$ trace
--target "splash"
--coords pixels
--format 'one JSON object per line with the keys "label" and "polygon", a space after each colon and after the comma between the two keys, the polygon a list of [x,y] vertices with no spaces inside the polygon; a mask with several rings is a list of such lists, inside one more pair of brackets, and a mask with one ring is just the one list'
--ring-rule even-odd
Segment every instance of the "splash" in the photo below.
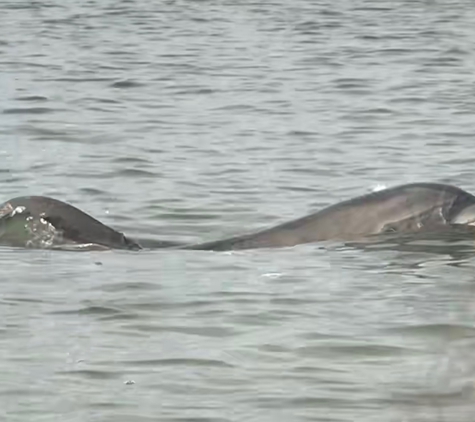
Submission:
{"label": "splash", "polygon": [[58,244],[64,243],[62,232],[57,230],[54,226],[42,217],[38,219],[31,216],[27,216],[24,226],[28,236],[26,243],[26,247],[35,248],[50,248]]}
{"label": "splash", "polygon": [[373,192],[376,192],[381,191],[387,189],[387,186],[382,184],[378,184],[370,190]]}

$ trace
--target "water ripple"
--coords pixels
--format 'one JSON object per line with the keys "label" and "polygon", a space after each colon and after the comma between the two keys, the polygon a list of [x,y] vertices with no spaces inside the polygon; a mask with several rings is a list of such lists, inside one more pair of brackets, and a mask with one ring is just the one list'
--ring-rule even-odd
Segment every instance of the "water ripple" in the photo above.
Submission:
{"label": "water ripple", "polygon": [[[468,1],[436,2],[329,2],[295,1],[153,2],[140,0],[72,2],[54,0],[31,2],[3,1],[0,40],[2,74],[0,168],[4,200],[18,195],[45,194],[68,200],[112,226],[154,245],[166,240],[201,241],[260,229],[369,191],[374,186],[419,181],[446,181],[475,192],[475,171],[472,158],[474,101],[473,5]],[[384,245],[364,248],[357,245],[311,245],[294,248],[226,253],[167,251],[70,253],[1,248],[2,387],[0,409],[11,420],[192,421],[387,421],[473,421],[474,274],[473,241],[459,243]]]}

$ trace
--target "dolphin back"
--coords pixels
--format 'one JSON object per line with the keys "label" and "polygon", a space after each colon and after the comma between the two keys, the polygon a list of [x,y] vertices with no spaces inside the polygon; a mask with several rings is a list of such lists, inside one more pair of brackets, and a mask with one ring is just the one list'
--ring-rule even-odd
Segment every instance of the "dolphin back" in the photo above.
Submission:
{"label": "dolphin back", "polygon": [[56,240],[66,244],[93,244],[108,248],[140,250],[140,245],[123,234],[109,227],[73,206],[52,198],[40,196],[28,196],[11,199],[0,206],[0,216],[4,227],[15,226],[15,232],[8,231],[8,239],[10,244],[15,244],[16,239],[22,245],[25,235],[24,230],[29,228],[29,234],[34,235],[39,229],[43,232],[52,228],[55,230]]}
{"label": "dolphin back", "polygon": [[[189,245],[165,241],[144,241],[142,246],[153,249],[164,248],[224,251],[241,249],[287,247],[319,241],[336,240],[336,241],[359,240],[369,236],[390,233],[402,234],[408,233],[444,231],[469,227],[473,230],[475,225],[475,197],[462,189],[450,185],[430,183],[414,183],[374,192],[341,202],[304,217],[253,233],[214,241]],[[71,246],[73,250],[84,248],[86,251],[89,245],[105,248],[137,250],[143,248],[140,244],[92,217],[74,206],[52,198],[40,196],[16,197],[0,205],[0,243],[15,246],[54,247]]]}
{"label": "dolphin back", "polygon": [[299,244],[330,240],[357,240],[369,236],[387,233],[410,233],[426,231],[448,230],[452,224],[466,224],[469,218],[475,219],[475,197],[461,189],[454,186],[434,183],[414,183],[374,192],[335,204],[313,214],[258,232],[240,236],[188,246],[187,249],[211,250],[221,251],[228,250],[273,247],[287,247]]}

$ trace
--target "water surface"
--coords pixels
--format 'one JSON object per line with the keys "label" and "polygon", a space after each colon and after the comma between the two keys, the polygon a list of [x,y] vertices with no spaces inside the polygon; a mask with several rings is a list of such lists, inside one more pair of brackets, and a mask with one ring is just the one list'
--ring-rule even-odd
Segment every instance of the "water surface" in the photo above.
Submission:
{"label": "water surface", "polygon": [[[3,200],[25,194],[51,195],[73,204],[130,236],[195,242],[246,232],[307,214],[331,203],[367,192],[377,186],[419,181],[450,182],[475,193],[475,174],[472,157],[475,104],[474,5],[469,1],[257,1],[41,1],[11,0],[0,4],[0,176]],[[471,421],[474,410],[474,256],[471,242],[458,245],[426,245],[409,249],[368,250],[340,245],[308,245],[295,248],[224,253],[176,251],[82,253],[1,249],[0,296],[1,319],[0,414],[7,421],[286,421]]]}

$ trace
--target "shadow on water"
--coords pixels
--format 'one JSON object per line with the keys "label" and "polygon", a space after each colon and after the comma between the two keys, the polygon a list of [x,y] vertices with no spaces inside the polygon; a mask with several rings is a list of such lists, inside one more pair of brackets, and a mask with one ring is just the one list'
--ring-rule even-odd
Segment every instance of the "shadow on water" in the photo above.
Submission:
{"label": "shadow on water", "polygon": [[345,242],[342,248],[353,248],[362,250],[366,252],[391,251],[418,254],[443,255],[451,258],[454,263],[460,260],[467,259],[475,256],[475,237],[473,232],[460,229],[459,230],[434,233],[424,233],[396,235],[373,236],[362,241],[350,242]]}
{"label": "shadow on water", "polygon": [[[389,251],[417,254],[442,255],[450,257],[455,262],[464,259],[475,257],[475,237],[473,232],[460,229],[459,230],[436,233],[427,233],[388,235],[383,235],[373,236],[357,241],[335,242],[337,241],[319,242],[313,243],[317,248],[338,251],[352,249],[359,250],[370,253]],[[182,249],[191,245],[184,242],[154,239],[145,237],[136,239],[144,249],[152,250],[159,249]],[[287,248],[277,248],[280,249],[293,249],[308,245],[308,243]],[[273,248],[265,248],[270,251]]]}

